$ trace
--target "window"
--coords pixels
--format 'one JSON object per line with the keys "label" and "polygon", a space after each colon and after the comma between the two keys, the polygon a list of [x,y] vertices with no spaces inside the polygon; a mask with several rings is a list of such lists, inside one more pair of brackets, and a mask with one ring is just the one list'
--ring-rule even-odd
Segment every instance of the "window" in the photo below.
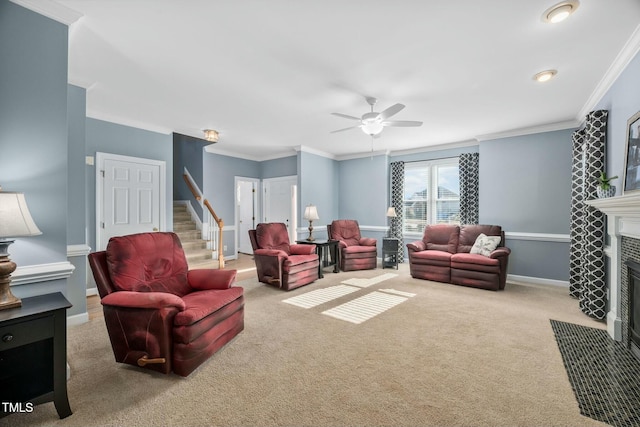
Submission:
{"label": "window", "polygon": [[459,214],[460,200],[458,158],[447,159],[421,162],[405,163],[404,192],[404,215],[403,232],[422,234],[426,224],[459,224],[460,218]]}

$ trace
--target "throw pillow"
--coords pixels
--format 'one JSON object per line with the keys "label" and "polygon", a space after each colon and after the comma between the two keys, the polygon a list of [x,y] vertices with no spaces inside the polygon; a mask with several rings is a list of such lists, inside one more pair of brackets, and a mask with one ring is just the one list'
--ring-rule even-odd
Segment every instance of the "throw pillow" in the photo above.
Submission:
{"label": "throw pillow", "polygon": [[491,253],[497,247],[500,242],[501,238],[500,236],[487,236],[482,232],[477,238],[473,246],[470,251],[471,254],[479,254],[488,257]]}

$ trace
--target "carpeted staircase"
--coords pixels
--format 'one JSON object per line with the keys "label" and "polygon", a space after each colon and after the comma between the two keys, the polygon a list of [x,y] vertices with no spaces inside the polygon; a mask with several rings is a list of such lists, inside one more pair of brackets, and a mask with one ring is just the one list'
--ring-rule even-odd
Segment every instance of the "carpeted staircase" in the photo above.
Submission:
{"label": "carpeted staircase", "polygon": [[179,236],[190,268],[200,267],[198,268],[212,267],[218,264],[217,260],[212,259],[212,251],[206,248],[206,241],[201,239],[201,232],[197,227],[185,205],[174,203],[173,210],[173,231]]}

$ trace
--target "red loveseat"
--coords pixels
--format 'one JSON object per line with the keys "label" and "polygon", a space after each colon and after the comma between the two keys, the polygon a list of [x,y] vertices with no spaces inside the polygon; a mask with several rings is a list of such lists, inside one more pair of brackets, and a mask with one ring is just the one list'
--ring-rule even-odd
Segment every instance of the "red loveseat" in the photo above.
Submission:
{"label": "red loveseat", "polygon": [[[427,226],[424,231],[422,240],[417,241],[407,244],[411,277],[491,290],[502,290],[505,286],[510,249],[504,246],[504,233],[499,225],[456,225],[440,224]],[[485,255],[470,252],[480,235],[499,237],[499,242],[496,248]]]}
{"label": "red loveseat", "polygon": [[88,258],[100,295],[106,324],[116,362],[139,366],[166,374],[172,371],[181,376],[187,376],[244,329],[244,308],[243,287],[232,287],[235,282],[236,270],[224,270],[202,269],[188,271],[187,262],[179,239],[176,234],[169,232],[156,232],[131,235],[111,238],[106,250],[89,254]]}

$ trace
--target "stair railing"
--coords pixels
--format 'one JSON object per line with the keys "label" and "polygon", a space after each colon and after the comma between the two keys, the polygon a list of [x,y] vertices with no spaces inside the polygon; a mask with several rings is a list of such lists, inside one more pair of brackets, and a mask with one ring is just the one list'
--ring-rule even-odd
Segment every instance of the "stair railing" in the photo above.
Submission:
{"label": "stair railing", "polygon": [[[201,202],[207,209],[210,215],[214,220],[217,225],[218,229],[218,237],[217,241],[218,249],[217,249],[219,265],[219,269],[224,269],[225,263],[224,264],[223,241],[223,231],[224,223],[222,219],[218,217],[208,200],[206,198]],[[189,174],[185,173],[183,177],[189,189],[197,201],[201,201],[202,197],[196,189],[194,183],[193,183]]]}

